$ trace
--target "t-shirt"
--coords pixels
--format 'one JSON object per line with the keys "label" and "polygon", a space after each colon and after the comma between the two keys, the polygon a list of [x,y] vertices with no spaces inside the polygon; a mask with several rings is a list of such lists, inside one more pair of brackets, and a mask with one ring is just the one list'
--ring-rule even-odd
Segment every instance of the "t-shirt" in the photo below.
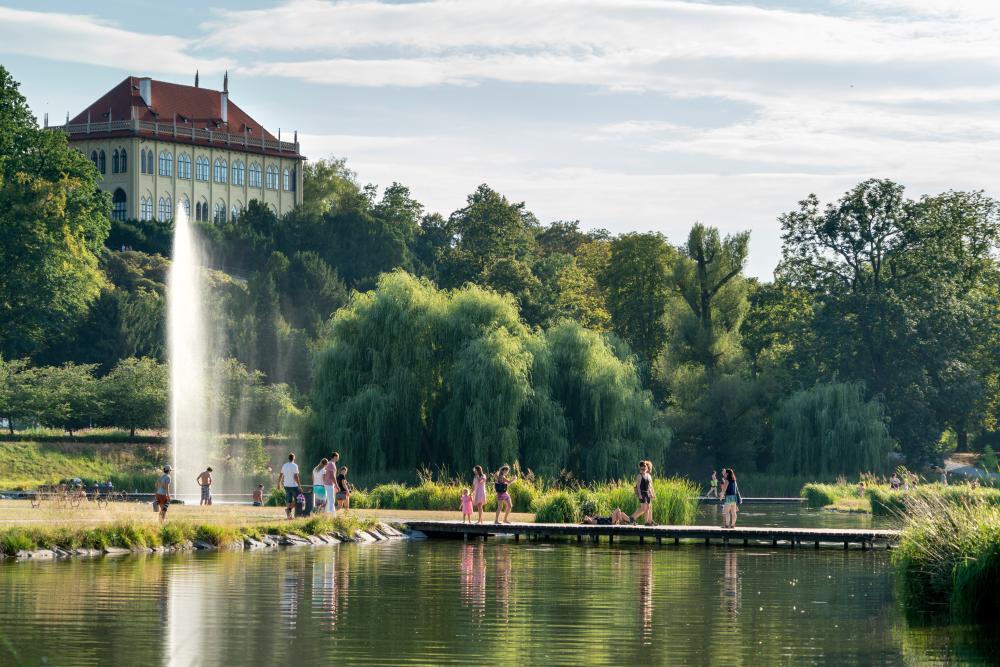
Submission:
{"label": "t-shirt", "polygon": [[319,470],[313,470],[313,486],[323,486],[323,473]]}
{"label": "t-shirt", "polygon": [[289,461],[282,466],[281,471],[283,478],[283,486],[293,488],[299,486],[295,479],[295,476],[299,473],[299,469],[296,463]]}
{"label": "t-shirt", "polygon": [[169,495],[169,488],[171,481],[170,475],[165,473],[159,477],[156,483],[155,488],[156,493],[162,495]]}
{"label": "t-shirt", "polygon": [[323,473],[323,484],[328,485],[333,485],[335,482],[336,472],[337,470],[335,462],[330,461],[325,467]]}

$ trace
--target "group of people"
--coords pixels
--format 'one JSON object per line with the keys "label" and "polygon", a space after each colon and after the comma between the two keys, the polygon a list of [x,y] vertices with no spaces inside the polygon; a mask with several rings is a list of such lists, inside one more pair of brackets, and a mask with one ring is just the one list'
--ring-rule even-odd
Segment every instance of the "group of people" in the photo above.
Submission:
{"label": "group of people", "polygon": [[[464,488],[461,496],[460,507],[463,517],[463,523],[472,523],[473,514],[478,511],[478,519],[476,523],[482,524],[484,508],[487,502],[487,486],[488,478],[481,465],[476,465],[473,469],[473,482],[472,489]],[[503,511],[503,523],[510,523],[509,516],[512,510],[512,499],[509,492],[510,486],[518,478],[510,476],[510,469],[509,465],[503,465],[496,474],[493,485],[497,498],[497,505],[495,523],[501,523],[500,515]]]}
{"label": "group of people", "polygon": [[739,490],[735,473],[732,468],[723,468],[721,472],[721,481],[715,470],[712,471],[709,484],[709,495],[718,499],[722,506],[723,528],[735,528],[736,524],[738,509],[743,500]]}
{"label": "group of people", "polygon": [[[340,456],[338,452],[333,452],[329,458],[323,458],[312,470],[312,493],[314,501],[313,511],[327,513],[335,517],[338,509],[349,511],[350,503],[351,486],[347,478],[349,470],[347,466],[338,466]],[[306,501],[298,465],[295,461],[295,453],[289,453],[288,460],[281,468],[278,479],[278,484],[285,492],[287,518],[292,519],[296,505],[303,505]]]}

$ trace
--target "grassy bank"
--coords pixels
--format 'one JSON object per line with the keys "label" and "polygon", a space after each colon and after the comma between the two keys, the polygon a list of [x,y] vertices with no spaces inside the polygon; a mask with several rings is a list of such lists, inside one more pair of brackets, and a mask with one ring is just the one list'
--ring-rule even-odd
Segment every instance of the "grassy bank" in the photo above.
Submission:
{"label": "grassy bank", "polygon": [[16,526],[0,529],[0,555],[13,556],[22,550],[51,549],[57,547],[65,549],[104,549],[110,547],[129,549],[141,549],[178,546],[198,539],[218,547],[224,547],[247,537],[260,538],[266,535],[309,535],[339,533],[350,535],[357,529],[369,527],[375,522],[370,519],[340,516],[333,520],[323,515],[290,521],[277,521],[249,524],[203,521],[168,521],[162,524],[133,520],[123,520],[101,525],[83,527],[70,525],[32,526]]}
{"label": "grassy bank", "polygon": [[1,442],[0,447],[0,490],[35,489],[40,485],[53,483],[79,476],[86,481],[97,480],[104,481],[111,480],[118,489],[127,490],[151,488],[156,469],[161,465],[160,448],[142,444],[126,445],[116,444],[21,442]]}
{"label": "grassy bank", "polygon": [[994,623],[1000,619],[1000,599],[996,595],[996,587],[1000,579],[1000,507],[980,499],[958,502],[941,495],[912,495],[905,500],[905,522],[899,546],[892,558],[901,573],[908,607],[946,613],[958,622]]}
{"label": "grassy bank", "polygon": [[933,506],[962,505],[969,503],[979,503],[992,506],[1000,506],[1000,488],[973,488],[968,485],[923,484],[904,491],[892,491],[885,487],[870,488],[867,493],[874,516],[899,516],[908,514],[910,505],[917,506],[921,503],[927,503]]}
{"label": "grassy bank", "polygon": [[862,493],[857,484],[837,483],[828,484],[822,483],[808,483],[802,487],[799,495],[805,500],[805,506],[812,508],[822,508],[848,512],[871,513],[871,505],[867,493]]}

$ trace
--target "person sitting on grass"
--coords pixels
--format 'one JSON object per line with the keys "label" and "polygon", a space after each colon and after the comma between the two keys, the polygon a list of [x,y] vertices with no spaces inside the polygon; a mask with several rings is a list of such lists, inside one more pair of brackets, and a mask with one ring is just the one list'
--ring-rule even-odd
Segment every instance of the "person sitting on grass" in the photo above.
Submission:
{"label": "person sitting on grass", "polygon": [[611,525],[632,524],[633,520],[627,514],[617,507],[612,510],[611,515],[606,517],[598,516],[584,516],[582,524],[589,525]]}

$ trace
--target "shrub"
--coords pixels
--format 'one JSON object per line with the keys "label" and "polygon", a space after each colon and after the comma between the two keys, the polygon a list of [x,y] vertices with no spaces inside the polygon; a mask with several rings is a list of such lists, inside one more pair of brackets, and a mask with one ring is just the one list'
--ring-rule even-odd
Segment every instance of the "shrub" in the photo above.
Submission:
{"label": "shrub", "polygon": [[535,523],[578,523],[581,519],[580,507],[575,497],[570,493],[563,491],[548,493],[536,501]]}
{"label": "shrub", "polygon": [[698,486],[689,480],[680,478],[654,479],[654,488],[656,497],[653,503],[653,521],[660,524],[683,525],[693,523],[697,512],[698,502],[697,498],[698,492]]}
{"label": "shrub", "polygon": [[868,488],[867,494],[872,506],[872,513],[876,516],[906,516],[909,505],[923,502],[959,505],[971,502],[980,503],[991,506],[1000,506],[1000,489],[992,488],[973,488],[967,485],[954,485],[927,484],[913,487],[908,491],[891,491],[884,487]]}
{"label": "shrub", "polygon": [[822,508],[835,503],[848,494],[846,485],[814,483],[808,483],[803,486],[799,495],[805,499],[805,504],[811,508]]}
{"label": "shrub", "polygon": [[0,535],[0,552],[4,555],[11,556],[15,555],[18,551],[27,550],[33,550],[36,546],[35,542],[24,529],[11,529]]}
{"label": "shrub", "polygon": [[284,489],[276,486],[272,488],[265,500],[264,505],[270,507],[280,507],[286,505],[286,495]]}

